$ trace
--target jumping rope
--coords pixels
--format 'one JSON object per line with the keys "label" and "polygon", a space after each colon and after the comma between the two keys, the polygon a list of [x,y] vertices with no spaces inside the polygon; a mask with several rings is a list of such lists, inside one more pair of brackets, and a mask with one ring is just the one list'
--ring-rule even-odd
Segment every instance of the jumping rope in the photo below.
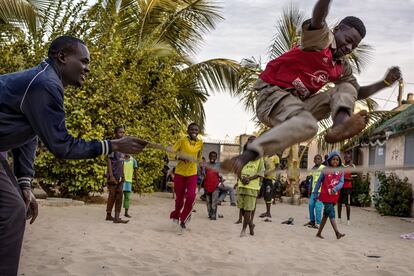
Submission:
{"label": "jumping rope", "polygon": [[[368,166],[342,167],[337,167],[333,168],[329,167],[325,167],[322,171],[325,173],[340,172],[361,173],[376,172],[385,171],[410,170],[414,169],[414,165],[396,165],[392,166],[378,165],[372,165]],[[212,170],[216,171],[220,173],[231,173],[231,172],[223,170],[214,166],[209,165],[209,163],[203,163],[199,160],[193,157],[182,152],[176,151],[175,152],[171,146],[165,146],[161,144],[148,141],[146,141],[148,147],[156,149],[170,153],[176,155],[180,159],[195,163],[199,165],[202,165]],[[307,174],[315,170],[311,170],[299,169],[300,173]],[[264,172],[267,174],[276,173],[276,171],[282,171],[278,169],[273,169]]]}

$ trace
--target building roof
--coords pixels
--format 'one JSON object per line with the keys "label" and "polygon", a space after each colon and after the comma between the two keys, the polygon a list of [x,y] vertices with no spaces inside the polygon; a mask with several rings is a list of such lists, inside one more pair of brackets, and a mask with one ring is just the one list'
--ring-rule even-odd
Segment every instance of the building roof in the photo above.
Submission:
{"label": "building roof", "polygon": [[392,132],[393,135],[405,131],[409,129],[414,128],[414,104],[401,105],[398,109],[394,111],[401,111],[386,121],[381,122],[379,126],[375,128],[372,135],[384,133],[388,131]]}
{"label": "building roof", "polygon": [[381,140],[386,138],[392,135],[397,135],[405,131],[412,129],[414,130],[414,104],[404,104],[393,110],[394,114],[390,112],[391,117],[380,120],[364,130],[361,134],[350,139],[347,142],[341,149],[346,150],[358,146],[362,143],[364,144],[370,141],[379,139]]}

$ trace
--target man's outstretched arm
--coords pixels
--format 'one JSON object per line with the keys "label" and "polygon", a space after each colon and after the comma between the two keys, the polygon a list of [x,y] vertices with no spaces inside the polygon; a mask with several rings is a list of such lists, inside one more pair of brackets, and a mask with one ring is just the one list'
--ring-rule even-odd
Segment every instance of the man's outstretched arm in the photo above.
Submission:
{"label": "man's outstretched arm", "polygon": [[373,84],[361,87],[360,88],[358,92],[358,100],[365,99],[371,96],[381,89],[388,87],[395,83],[397,81],[401,79],[402,75],[400,70],[399,67],[393,67],[388,70],[388,71],[384,79]]}
{"label": "man's outstretched arm", "polygon": [[329,9],[329,6],[331,1],[329,0],[320,0],[315,4],[312,15],[310,28],[315,29],[320,29],[324,26],[326,17],[327,17]]}

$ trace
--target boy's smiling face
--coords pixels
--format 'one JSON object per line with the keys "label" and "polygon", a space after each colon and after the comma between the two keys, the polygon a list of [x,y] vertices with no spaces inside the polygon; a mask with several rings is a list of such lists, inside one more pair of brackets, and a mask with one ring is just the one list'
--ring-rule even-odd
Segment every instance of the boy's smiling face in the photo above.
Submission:
{"label": "boy's smiling face", "polygon": [[322,162],[322,158],[321,155],[316,155],[314,158],[314,162],[316,166],[320,166]]}
{"label": "boy's smiling face", "polygon": [[335,28],[334,33],[336,45],[336,48],[333,54],[335,59],[341,58],[346,55],[351,53],[359,44],[361,42],[362,38],[358,31],[354,28],[344,24],[341,24]]}
{"label": "boy's smiling face", "polygon": [[189,135],[192,140],[196,140],[199,132],[199,127],[197,125],[193,124],[194,125],[190,125],[187,130],[188,135]]}
{"label": "boy's smiling face", "polygon": [[217,158],[217,154],[213,152],[209,154],[209,159],[210,163],[215,163]]}

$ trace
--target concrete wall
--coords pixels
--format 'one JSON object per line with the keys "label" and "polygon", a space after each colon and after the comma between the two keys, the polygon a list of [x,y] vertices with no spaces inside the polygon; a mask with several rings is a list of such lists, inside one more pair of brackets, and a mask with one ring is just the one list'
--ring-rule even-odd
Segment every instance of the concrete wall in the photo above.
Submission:
{"label": "concrete wall", "polygon": [[221,144],[220,157],[220,161],[236,156],[239,154],[240,154],[240,146],[238,145],[223,144],[222,146]]}
{"label": "concrete wall", "polygon": [[[399,136],[393,137],[386,141],[385,152],[385,166],[404,166],[404,158],[405,138],[404,134]],[[414,170],[396,170],[395,173],[401,178],[407,177],[409,181],[412,185],[413,193],[414,191]],[[368,166],[369,162],[369,147],[362,147],[360,149],[363,155],[363,166]],[[372,194],[374,189],[375,176],[372,172],[370,175],[370,188]],[[414,203],[413,205],[411,215],[414,216]]]}
{"label": "concrete wall", "polygon": [[314,166],[314,162],[313,161],[315,155],[319,153],[319,151],[318,146],[316,141],[312,141],[309,146],[308,151],[308,167],[307,165],[308,170],[313,168],[312,167]]}

